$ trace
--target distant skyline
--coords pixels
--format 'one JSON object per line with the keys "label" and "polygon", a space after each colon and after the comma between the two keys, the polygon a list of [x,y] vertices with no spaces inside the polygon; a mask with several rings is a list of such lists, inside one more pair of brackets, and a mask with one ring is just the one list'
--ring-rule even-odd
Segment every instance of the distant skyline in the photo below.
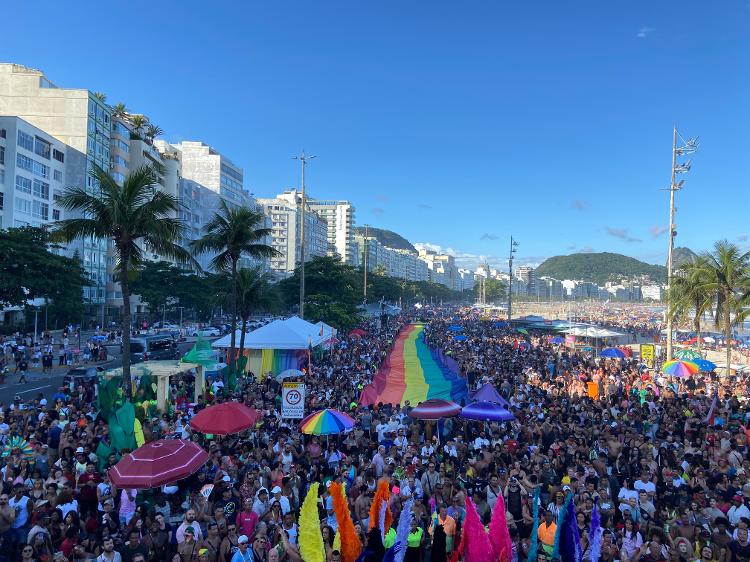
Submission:
{"label": "distant skyline", "polygon": [[684,137],[700,136],[701,146],[677,200],[677,244],[700,252],[722,237],[747,248],[750,233],[747,129],[750,124],[750,5],[746,0],[709,3],[692,0],[615,4],[596,1],[507,3],[484,0],[466,4],[445,1],[354,3],[344,1],[223,4],[129,2],[121,5],[39,1],[8,4],[0,59],[40,69],[58,86],[104,92],[112,105],[122,101],[134,113],[144,113],[163,129],[167,141],[199,140],[212,145],[244,169],[246,187],[258,197],[270,197],[299,183],[299,166],[291,157],[303,150],[318,157],[307,167],[307,186],[311,196],[352,200],[358,222],[396,231],[410,241],[453,252],[462,267],[482,261],[506,268],[509,235],[520,240],[516,264],[537,263],[550,256],[581,251],[615,251],[651,263],[665,263],[672,127],[676,124]]}

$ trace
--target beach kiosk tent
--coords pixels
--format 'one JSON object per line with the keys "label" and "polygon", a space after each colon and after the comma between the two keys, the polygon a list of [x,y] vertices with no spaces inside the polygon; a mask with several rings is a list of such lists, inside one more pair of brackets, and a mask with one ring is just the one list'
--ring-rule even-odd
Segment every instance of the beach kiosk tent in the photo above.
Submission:
{"label": "beach kiosk tent", "polygon": [[[322,336],[320,327],[297,317],[293,317],[285,320],[276,320],[245,335],[244,349],[243,354],[248,358],[247,369],[260,376],[270,372],[275,376],[288,369],[299,369],[307,360],[307,352],[310,347],[314,348],[332,337],[331,332],[324,329]],[[231,335],[229,334],[212,343],[212,348],[229,349],[231,342]],[[238,330],[236,337],[236,344],[238,348],[241,334]]]}

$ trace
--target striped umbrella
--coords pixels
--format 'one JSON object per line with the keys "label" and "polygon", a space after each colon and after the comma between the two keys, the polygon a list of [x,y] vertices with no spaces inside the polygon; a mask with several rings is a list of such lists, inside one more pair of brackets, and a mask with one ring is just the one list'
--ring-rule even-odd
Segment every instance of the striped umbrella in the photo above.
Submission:
{"label": "striped umbrella", "polygon": [[665,362],[662,368],[662,372],[666,374],[678,377],[687,377],[698,373],[701,369],[695,363],[687,361],[679,361],[673,360]]}
{"label": "striped umbrella", "polygon": [[695,359],[701,359],[701,355],[697,351],[690,349],[676,349],[673,354],[675,359],[685,361],[692,361]]}
{"label": "striped umbrella", "polygon": [[355,424],[355,420],[347,414],[334,409],[325,409],[320,411],[313,413],[301,420],[299,428],[302,433],[309,435],[332,435],[341,433],[352,428]]}

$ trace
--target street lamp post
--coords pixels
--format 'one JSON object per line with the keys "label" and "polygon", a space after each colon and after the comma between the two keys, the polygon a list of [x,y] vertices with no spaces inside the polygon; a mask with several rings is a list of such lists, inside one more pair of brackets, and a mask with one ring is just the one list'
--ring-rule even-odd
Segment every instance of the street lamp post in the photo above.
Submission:
{"label": "street lamp post", "polygon": [[667,275],[667,347],[666,352],[667,360],[672,359],[673,343],[673,314],[671,310],[670,291],[673,272],[673,257],[674,239],[676,235],[676,226],[674,220],[675,210],[675,192],[683,188],[685,180],[676,181],[676,175],[690,171],[691,160],[679,164],[677,158],[684,155],[691,154],[698,149],[698,138],[692,138],[685,142],[680,135],[682,146],[678,146],[677,142],[679,134],[675,126],[673,133],[672,168],[670,186],[670,202],[668,244]]}
{"label": "street lamp post", "polygon": [[511,325],[512,313],[512,290],[513,268],[513,259],[515,254],[517,250],[518,242],[511,236],[510,240],[509,263],[509,274],[508,297],[508,303],[507,310],[508,322],[509,326]]}
{"label": "street lamp post", "polygon": [[316,157],[314,156],[307,156],[303,150],[300,156],[292,157],[301,161],[301,209],[300,218],[301,222],[300,227],[300,286],[299,309],[299,317],[304,319],[305,278],[305,221],[306,203],[305,180],[305,168],[307,161]]}

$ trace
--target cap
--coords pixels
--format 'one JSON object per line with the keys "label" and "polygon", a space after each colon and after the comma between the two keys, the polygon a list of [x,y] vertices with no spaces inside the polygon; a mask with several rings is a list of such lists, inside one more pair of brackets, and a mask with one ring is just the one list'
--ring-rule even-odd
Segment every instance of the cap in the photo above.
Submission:
{"label": "cap", "polygon": [[281,493],[282,491],[281,487],[280,487],[277,485],[272,488],[271,493],[274,494]]}
{"label": "cap", "polygon": [[83,447],[78,447],[75,452],[77,454],[81,453],[80,454],[84,453],[84,451]]}
{"label": "cap", "polygon": [[244,544],[248,543],[249,539],[248,538],[246,535],[240,535],[237,540],[238,544]]}
{"label": "cap", "polygon": [[195,535],[195,531],[193,527],[191,526],[187,526],[184,532],[186,534],[188,534]]}
{"label": "cap", "polygon": [[742,502],[743,501],[743,497],[739,495],[734,495],[732,499],[734,501],[738,501]]}

